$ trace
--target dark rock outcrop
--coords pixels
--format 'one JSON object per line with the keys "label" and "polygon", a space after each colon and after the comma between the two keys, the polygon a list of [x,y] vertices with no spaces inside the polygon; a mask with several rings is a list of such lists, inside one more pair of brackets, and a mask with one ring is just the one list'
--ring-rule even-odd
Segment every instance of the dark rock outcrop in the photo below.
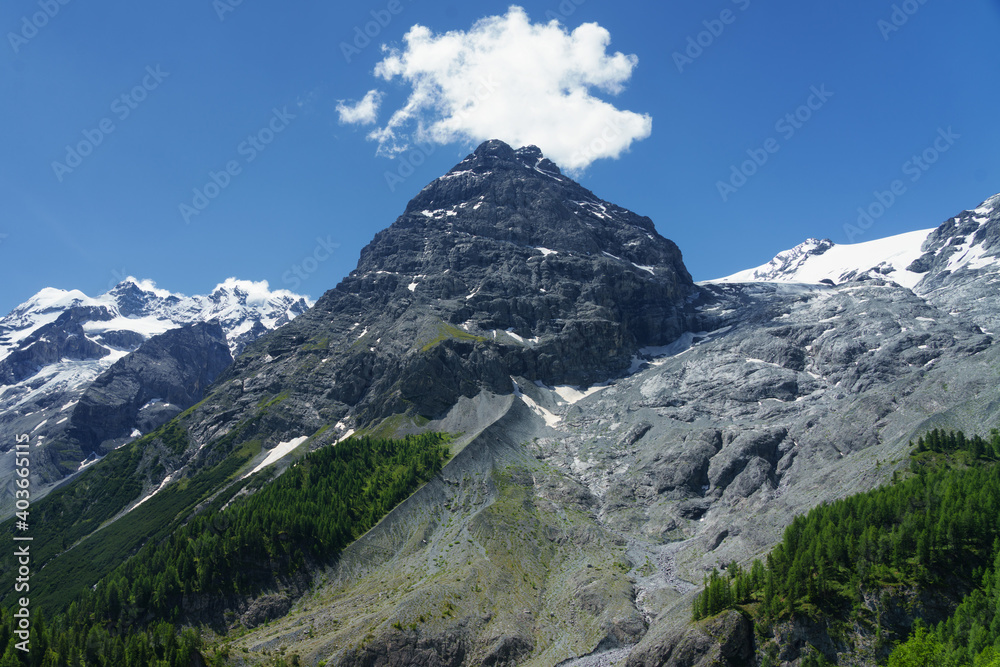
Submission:
{"label": "dark rock outcrop", "polygon": [[515,150],[499,141],[490,141],[419,193],[396,222],[382,232],[362,251],[358,267],[308,313],[249,349],[228,374],[260,401],[271,385],[291,392],[286,409],[309,418],[314,429],[349,416],[361,426],[401,412],[431,418],[440,417],[460,399],[483,392],[510,393],[512,375],[553,385],[588,385],[624,373],[641,347],[668,344],[695,321],[687,300],[696,292],[676,245],[657,234],[651,220],[604,201],[565,176],[533,146]]}
{"label": "dark rock outcrop", "polygon": [[681,627],[631,653],[626,663],[627,667],[744,667],[752,663],[754,652],[754,637],[753,626],[749,619],[735,611],[726,611],[715,617],[694,625]]}
{"label": "dark rock outcrop", "polygon": [[187,326],[153,337],[138,349],[117,362],[92,383],[72,412],[67,439],[77,445],[85,453],[103,453],[132,436],[133,430],[160,424],[201,400],[205,390],[232,362],[225,335],[218,321]]}

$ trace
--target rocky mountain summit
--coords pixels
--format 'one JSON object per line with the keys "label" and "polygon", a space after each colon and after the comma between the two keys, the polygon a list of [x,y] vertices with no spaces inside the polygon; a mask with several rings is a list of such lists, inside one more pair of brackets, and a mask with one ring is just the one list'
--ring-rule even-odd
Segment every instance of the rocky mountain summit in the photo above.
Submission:
{"label": "rocky mountain summit", "polygon": [[510,393],[514,374],[549,384],[590,384],[627,371],[639,348],[669,343],[689,328],[695,314],[688,302],[696,292],[676,245],[660,236],[650,220],[602,200],[564,176],[532,146],[516,151],[497,141],[487,143],[416,196],[396,222],[378,235],[362,252],[357,269],[319,300],[313,309],[239,358],[229,377],[245,378],[229,386],[241,403],[252,405],[277,385],[288,389],[287,409],[301,413],[307,431],[328,423],[363,426],[398,413],[421,420],[442,417],[460,397],[472,398],[480,392]]}
{"label": "rocky mountain summit", "polygon": [[[186,519],[176,508],[209,503],[225,487],[251,493],[307,451],[334,446],[349,435],[399,436],[428,430],[452,434],[449,460],[441,472],[342,552],[336,562],[309,569],[313,586],[280,586],[257,600],[214,601],[191,611],[189,620],[242,630],[226,647],[249,664],[294,651],[304,665],[585,665],[744,664],[755,655],[753,627],[734,611],[692,630],[690,604],[707,571],[766,554],[796,514],[888,481],[908,455],[910,439],[931,427],[979,429],[1000,419],[999,352],[988,324],[1000,314],[991,303],[967,303],[991,284],[996,197],[900,250],[871,241],[867,255],[826,242],[809,242],[752,275],[694,285],[676,246],[658,234],[652,221],[601,199],[567,177],[537,149],[490,141],[420,192],[401,215],[363,250],[356,269],[301,316],[256,340],[208,387],[203,400],[171,422],[170,427],[134,444],[127,463],[142,490],[105,514],[117,516],[116,534],[141,544],[159,507],[170,513],[158,526]],[[136,362],[93,390],[112,392],[128,410],[158,410],[147,394],[128,392]],[[52,559],[49,571],[105,538],[96,532]],[[794,639],[782,654],[800,660],[807,639]],[[85,421],[117,429],[109,413]],[[213,331],[194,332],[212,348]]]}

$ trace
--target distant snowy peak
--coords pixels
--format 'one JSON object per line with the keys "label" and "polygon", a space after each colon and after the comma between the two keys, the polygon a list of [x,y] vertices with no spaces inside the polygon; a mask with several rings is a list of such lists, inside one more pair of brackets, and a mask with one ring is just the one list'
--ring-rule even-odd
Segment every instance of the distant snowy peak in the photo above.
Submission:
{"label": "distant snowy peak", "polygon": [[284,290],[270,290],[267,281],[255,282],[229,279],[215,287],[209,295],[186,296],[158,288],[152,281],[129,277],[104,294],[91,298],[79,290],[43,289],[0,320],[0,360],[4,359],[43,328],[60,320],[81,325],[87,339],[115,348],[115,341],[122,339],[122,332],[131,332],[146,339],[186,324],[219,319],[234,355],[264,331],[279,327],[305,312],[312,304],[306,297]]}
{"label": "distant snowy peak", "polygon": [[772,282],[819,283],[827,281],[837,284],[858,279],[878,277],[912,289],[924,280],[933,281],[965,271],[1000,268],[1000,195],[996,195],[972,210],[965,211],[936,228],[915,231],[857,244],[839,245],[827,240],[810,239],[792,249],[781,252],[767,264],[709,282]]}
{"label": "distant snowy peak", "polygon": [[793,248],[777,254],[768,264],[736,274],[722,280],[726,282],[766,282],[786,280],[788,276],[795,276],[809,260],[823,254],[835,246],[831,240],[820,240],[811,238]]}
{"label": "distant snowy peak", "polygon": [[[205,296],[187,296],[160,289],[153,282],[129,277],[101,296],[91,297],[78,290],[43,289],[0,320],[0,439],[11,440],[15,434],[32,432],[39,440],[58,440],[70,426],[73,410],[92,383],[131,353],[142,350],[154,337],[179,331],[183,327],[197,328],[206,323],[218,322],[232,355],[237,356],[243,348],[264,334],[283,325],[306,311],[312,305],[307,298],[284,290],[271,291],[267,283],[229,279]],[[206,349],[211,348],[210,334],[196,340],[209,340]]]}
{"label": "distant snowy peak", "polygon": [[[112,300],[124,317],[158,316],[184,323],[214,319],[232,320],[235,315],[259,319],[273,327],[273,323],[289,321],[312,306],[307,298],[285,290],[270,290],[267,281],[255,282],[230,278],[215,287],[209,295],[186,296],[159,289],[150,281],[142,281],[130,277],[97,300],[102,301]],[[232,333],[224,324],[227,334]]]}
{"label": "distant snowy peak", "polygon": [[887,238],[857,244],[837,245],[828,240],[818,241],[811,239],[790,250],[779,253],[769,264],[740,272],[713,282],[773,282],[818,283],[830,281],[836,284],[857,278],[864,274],[875,275],[912,289],[923,278],[922,274],[908,270],[911,264],[922,255],[921,247],[932,230],[921,230]]}

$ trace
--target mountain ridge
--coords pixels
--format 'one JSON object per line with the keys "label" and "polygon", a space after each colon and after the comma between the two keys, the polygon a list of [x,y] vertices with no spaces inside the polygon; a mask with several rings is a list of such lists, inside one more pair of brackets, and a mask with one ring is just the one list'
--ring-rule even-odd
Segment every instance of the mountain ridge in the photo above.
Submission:
{"label": "mountain ridge", "polygon": [[[309,592],[279,588],[253,604],[260,613],[220,617],[230,629],[246,628],[223,641],[242,662],[266,661],[274,651],[295,651],[306,664],[367,665],[398,659],[424,665],[594,665],[613,647],[633,665],[659,665],[690,621],[690,603],[704,575],[730,562],[746,563],[776,544],[792,517],[817,505],[882,484],[907,456],[910,440],[930,427],[975,427],[1000,419],[1000,350],[978,322],[1000,313],[989,301],[960,310],[948,305],[989,287],[990,273],[964,265],[949,271],[940,285],[922,295],[868,269],[830,285],[777,282],[692,283],[676,246],[656,233],[651,221],[602,200],[565,177],[536,150],[487,141],[443,177],[429,184],[362,252],[357,269],[301,316],[256,340],[209,388],[204,399],[158,431],[122,449],[135,489],[119,501],[117,521],[43,564],[47,573],[69,572],[75,555],[100,551],[112,532],[137,545],[150,538],[149,515],[165,513],[156,528],[185,520],[212,499],[248,493],[291,467],[304,451],[332,447],[350,435],[394,436],[432,431],[455,434],[445,468],[327,565],[303,572],[314,581]],[[688,657],[692,663],[728,642],[753,653],[751,630],[726,620],[713,639],[700,638]],[[933,254],[946,268],[954,250]]]}
{"label": "mountain ridge", "polygon": [[987,199],[974,209],[966,210],[934,228],[913,231],[860,243],[844,245],[836,244],[828,239],[820,240],[811,238],[791,249],[780,252],[769,263],[706,282],[740,282],[769,281],[817,283],[827,280],[837,283],[877,274],[908,288],[926,292],[931,289],[930,284],[947,272],[952,273],[962,268],[979,269],[995,266],[1000,260],[1000,245],[997,241],[1000,193]]}
{"label": "mountain ridge", "polygon": [[[208,295],[190,297],[158,288],[153,282],[130,277],[96,298],[77,290],[43,289],[0,319],[0,441],[12,443],[17,435],[31,434],[40,444],[36,478],[38,493],[88,465],[114,447],[150,431],[201,399],[201,393],[248,343],[269,330],[284,325],[309,308],[308,299],[284,290],[271,291],[265,283],[227,279]],[[0,458],[0,482],[13,476],[13,448],[4,444]],[[13,497],[5,493],[0,500],[0,512],[12,512]],[[140,353],[143,362],[130,359]]]}

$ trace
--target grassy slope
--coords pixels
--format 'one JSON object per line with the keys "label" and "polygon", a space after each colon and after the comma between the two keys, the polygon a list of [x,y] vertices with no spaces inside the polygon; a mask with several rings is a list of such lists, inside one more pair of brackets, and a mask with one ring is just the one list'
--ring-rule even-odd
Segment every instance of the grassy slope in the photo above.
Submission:
{"label": "grassy slope", "polygon": [[635,642],[645,625],[633,605],[633,591],[623,542],[599,526],[580,486],[560,472],[533,459],[521,445],[474,442],[435,479],[349,549],[343,562],[328,573],[332,579],[304,598],[288,616],[232,642],[230,651],[260,659],[263,651],[297,651],[305,661],[338,658],[347,664],[364,663],[394,645],[399,650],[419,645],[443,652],[454,642],[463,642],[475,662],[506,651],[527,665],[550,665],[591,651],[610,634]]}

